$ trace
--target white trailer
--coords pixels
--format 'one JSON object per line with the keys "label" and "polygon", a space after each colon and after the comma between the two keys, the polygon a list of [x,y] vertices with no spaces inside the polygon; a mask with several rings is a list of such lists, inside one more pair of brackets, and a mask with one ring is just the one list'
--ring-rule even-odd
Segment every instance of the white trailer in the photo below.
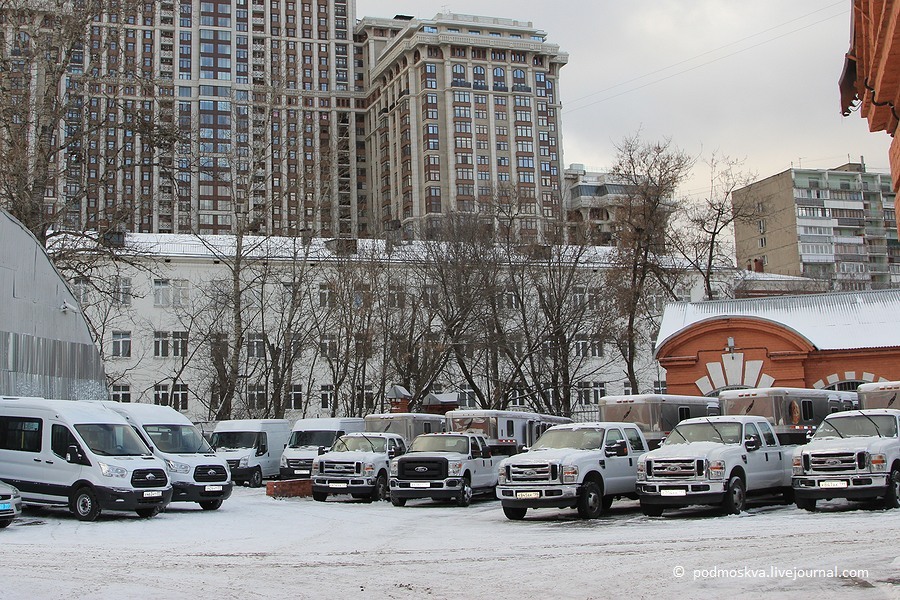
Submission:
{"label": "white trailer", "polygon": [[634,395],[604,396],[598,400],[599,420],[607,422],[621,422],[634,423],[640,428],[646,439],[650,449],[658,448],[660,443],[678,423],[685,419],[706,416],[720,415],[719,402],[717,398],[698,396],[689,396],[662,394],[640,394]]}
{"label": "white trailer", "polygon": [[394,433],[404,438],[409,446],[418,435],[426,433],[436,433],[445,431],[445,417],[439,414],[419,413],[384,413],[365,416],[365,432]]}
{"label": "white trailer", "polygon": [[872,409],[876,408],[889,409],[896,409],[900,407],[900,381],[883,381],[881,382],[863,384],[859,386],[857,392],[861,409]]}
{"label": "white trailer", "polygon": [[544,431],[554,425],[572,423],[569,418],[523,411],[517,411],[481,409],[460,409],[446,412],[446,431],[476,433],[484,436],[493,454],[507,456],[515,454],[525,447],[533,445]]}

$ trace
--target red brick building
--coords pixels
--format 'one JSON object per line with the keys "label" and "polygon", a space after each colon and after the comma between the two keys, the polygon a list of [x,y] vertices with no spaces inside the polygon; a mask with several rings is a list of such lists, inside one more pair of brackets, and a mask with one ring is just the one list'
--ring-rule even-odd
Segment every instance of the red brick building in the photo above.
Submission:
{"label": "red brick building", "polygon": [[876,291],[672,304],[667,306],[657,340],[656,357],[666,372],[667,389],[669,394],[714,395],[724,389],[763,387],[783,387],[855,389],[860,383],[900,379],[900,290]]}

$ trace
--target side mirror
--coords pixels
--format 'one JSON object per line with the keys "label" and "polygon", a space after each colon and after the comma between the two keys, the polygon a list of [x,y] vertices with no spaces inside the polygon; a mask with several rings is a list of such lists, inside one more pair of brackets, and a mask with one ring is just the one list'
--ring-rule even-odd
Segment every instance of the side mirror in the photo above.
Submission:
{"label": "side mirror", "polygon": [[485,448],[482,454],[482,457],[485,458],[490,458],[492,457],[492,453],[490,449],[489,448]]}
{"label": "side mirror", "polygon": [[606,445],[605,449],[605,453],[607,457],[618,456],[623,456],[627,455],[627,449],[626,445],[625,440],[619,440],[610,444]]}
{"label": "side mirror", "polygon": [[324,446],[319,446],[318,449],[318,455],[320,455],[320,456],[326,453],[326,450]]}
{"label": "side mirror", "polygon": [[256,456],[261,456],[265,455],[268,451],[266,446],[261,446],[261,447],[257,449]]}
{"label": "side mirror", "polygon": [[397,456],[397,452],[396,448],[390,448],[388,451],[388,458],[391,459]]}
{"label": "side mirror", "polygon": [[745,448],[749,451],[755,451],[759,449],[761,444],[759,439],[755,437],[751,436],[745,439]]}
{"label": "side mirror", "polygon": [[76,445],[71,445],[67,447],[66,454],[66,462],[73,464],[84,464],[84,457]]}

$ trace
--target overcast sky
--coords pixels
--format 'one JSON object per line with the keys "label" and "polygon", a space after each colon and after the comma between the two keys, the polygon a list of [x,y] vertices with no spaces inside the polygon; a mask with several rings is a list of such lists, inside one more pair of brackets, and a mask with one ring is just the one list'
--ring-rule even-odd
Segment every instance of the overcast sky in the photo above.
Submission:
{"label": "overcast sky", "polygon": [[682,195],[706,195],[709,175],[702,161],[713,152],[745,160],[745,171],[766,177],[793,167],[830,168],[864,157],[869,171],[889,172],[888,149],[891,139],[885,132],[869,133],[866,120],[857,113],[842,118],[837,83],[849,45],[851,0],[647,0],[632,1],[594,0],[357,0],[357,16],[391,17],[399,13],[428,19],[443,11],[530,21],[548,34],[547,39],[569,54],[569,63],[562,69],[560,92],[563,105],[563,164],[581,163],[601,172],[613,163],[616,142],[639,131],[648,142],[670,137],[674,144],[700,159],[692,179],[681,188]]}

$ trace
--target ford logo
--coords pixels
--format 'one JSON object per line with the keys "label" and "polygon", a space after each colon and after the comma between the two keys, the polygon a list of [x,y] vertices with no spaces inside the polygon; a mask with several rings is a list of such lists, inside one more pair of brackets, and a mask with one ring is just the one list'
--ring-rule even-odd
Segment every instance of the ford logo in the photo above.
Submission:
{"label": "ford logo", "polygon": [[428,468],[424,466],[418,466],[420,467],[416,467],[415,470],[416,472],[423,473],[428,471]]}
{"label": "ford logo", "polygon": [[838,459],[834,458],[826,460],[826,465],[829,466],[839,466],[842,462]]}
{"label": "ford logo", "polygon": [[207,473],[208,476],[214,476],[217,474],[215,470],[214,469],[210,469]]}
{"label": "ford logo", "polygon": [[523,472],[523,475],[528,476],[534,476],[536,475],[536,471],[532,470],[527,470]]}
{"label": "ford logo", "polygon": [[679,466],[675,465],[669,465],[666,470],[670,472],[676,472],[681,470]]}
{"label": "ford logo", "polygon": [[155,475],[152,473],[148,473],[146,477],[147,480],[151,481],[156,479]]}

